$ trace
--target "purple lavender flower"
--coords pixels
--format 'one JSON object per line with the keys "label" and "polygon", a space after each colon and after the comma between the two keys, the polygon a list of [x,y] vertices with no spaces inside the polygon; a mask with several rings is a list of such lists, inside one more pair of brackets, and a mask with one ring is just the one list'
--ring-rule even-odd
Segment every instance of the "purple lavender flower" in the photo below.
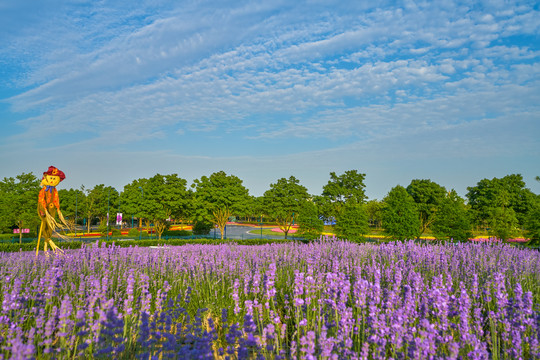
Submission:
{"label": "purple lavender flower", "polygon": [[[218,353],[230,358],[290,358],[296,356],[333,359],[344,358],[489,358],[494,347],[512,357],[534,358],[540,357],[536,276],[540,271],[539,253],[496,244],[422,245],[412,242],[383,245],[349,243],[326,238],[308,245],[294,243],[262,246],[222,245],[188,245],[153,251],[135,247],[130,248],[90,246],[67,252],[63,257],[37,258],[22,253],[0,254],[0,287],[4,288],[0,318],[0,357],[9,357],[11,349],[32,349],[32,357],[65,357],[64,344],[78,344],[74,356],[90,357],[108,353],[139,358],[211,358]],[[203,304],[211,309],[202,311]]]}

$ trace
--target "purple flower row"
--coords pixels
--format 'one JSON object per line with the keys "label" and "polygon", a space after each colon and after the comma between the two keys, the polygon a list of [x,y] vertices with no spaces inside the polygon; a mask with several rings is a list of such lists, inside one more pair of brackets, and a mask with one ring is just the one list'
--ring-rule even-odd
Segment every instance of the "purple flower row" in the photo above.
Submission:
{"label": "purple flower row", "polygon": [[373,245],[323,239],[309,245],[292,243],[257,246],[222,245],[192,245],[154,249],[91,246],[66,252],[64,256],[36,257],[34,253],[0,253],[0,294],[2,306],[0,313],[0,358],[98,358],[107,355],[117,358],[196,358],[249,359],[253,358],[360,359],[388,358],[411,359],[455,359],[540,358],[540,253],[500,244],[421,245],[413,242]]}

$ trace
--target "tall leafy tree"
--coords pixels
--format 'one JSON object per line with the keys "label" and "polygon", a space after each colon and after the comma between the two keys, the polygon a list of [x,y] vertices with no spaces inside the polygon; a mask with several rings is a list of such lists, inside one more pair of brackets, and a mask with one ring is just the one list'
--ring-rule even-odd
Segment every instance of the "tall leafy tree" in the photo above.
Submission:
{"label": "tall leafy tree", "polygon": [[[21,229],[26,228],[33,229],[40,221],[37,212],[37,201],[40,188],[40,180],[32,173],[23,173],[14,177],[4,178],[0,183],[0,216],[2,223],[3,230],[6,230],[14,225]],[[22,243],[22,229],[19,233],[19,243]]]}
{"label": "tall leafy tree", "polygon": [[93,199],[94,213],[95,216],[99,217],[101,225],[104,225],[108,215],[116,212],[119,200],[119,194],[116,189],[110,186],[106,186],[103,184],[99,184],[90,190],[87,196]]}
{"label": "tall leafy tree", "polygon": [[339,176],[334,172],[330,172],[330,179],[327,184],[323,188],[322,197],[324,201],[322,205],[326,210],[328,217],[332,216],[337,217],[346,203],[353,204],[362,204],[366,201],[364,178],[365,180],[365,174],[360,173],[356,170],[349,170]]}
{"label": "tall leafy tree", "polygon": [[119,199],[119,193],[112,187],[99,184],[90,189],[87,189],[82,185],[80,191],[84,193],[81,212],[82,211],[83,216],[87,218],[87,231],[90,232],[90,228],[93,221],[96,217],[99,218],[100,225],[105,226],[105,222],[107,218],[107,213],[115,213]]}
{"label": "tall leafy tree", "polygon": [[509,239],[518,235],[518,226],[519,226],[516,214],[513,208],[509,206],[510,202],[510,194],[505,190],[498,192],[494,202],[494,206],[490,208],[488,221],[489,229],[488,233],[491,235],[503,240]]}
{"label": "tall leafy tree", "polygon": [[415,238],[419,237],[420,222],[418,210],[416,208],[416,204],[414,200],[404,187],[399,185],[390,190],[390,191],[384,199],[384,205],[382,217],[385,233],[395,239],[403,240]]}
{"label": "tall leafy tree", "polygon": [[382,210],[384,206],[384,203],[375,199],[371,200],[366,203],[365,208],[368,218],[370,225],[379,228],[382,226]]}
{"label": "tall leafy tree", "polygon": [[505,206],[512,209],[520,226],[524,225],[528,213],[534,204],[535,195],[526,187],[521,174],[512,174],[502,178],[484,179],[480,180],[476,186],[468,187],[466,196],[471,207],[471,211],[475,225],[482,227],[488,227],[491,220],[492,215],[503,213],[500,211],[494,211],[494,207],[499,207],[501,203],[501,199],[504,198]]}
{"label": "tall leafy tree", "polygon": [[63,215],[68,224],[71,228],[75,228],[76,222],[80,219],[84,217],[83,209],[84,199],[85,195],[83,191],[79,189],[60,189],[58,191]]}
{"label": "tall leafy tree", "polygon": [[247,218],[251,220],[255,219],[260,222],[261,216],[265,215],[265,211],[261,196],[257,197],[253,196],[250,196],[247,202],[247,205],[244,216]]}
{"label": "tall leafy tree", "polygon": [[[536,245],[540,244],[540,195],[535,195],[533,205],[527,216],[525,226],[526,224],[526,230],[525,234],[530,240],[530,244],[536,244]],[[540,182],[540,176],[536,176],[535,179],[536,181]]]}
{"label": "tall leafy tree", "polygon": [[141,178],[131,182],[130,184],[125,185],[123,190],[121,196],[122,211],[127,215],[138,219],[138,225],[139,231],[142,227],[142,225],[144,206],[143,208],[144,200],[144,188],[149,179]]}
{"label": "tall leafy tree", "polygon": [[347,239],[351,241],[358,241],[364,238],[364,235],[369,232],[368,217],[365,207],[366,205],[350,203],[346,203],[343,207],[337,220],[335,227],[335,231],[338,238]]}
{"label": "tall leafy tree", "polygon": [[415,202],[419,214],[420,226],[420,234],[423,234],[435,220],[438,207],[441,202],[445,197],[446,189],[440,185],[428,179],[415,179],[406,187],[407,192],[411,195]]}
{"label": "tall leafy tree", "polygon": [[[540,195],[536,195],[535,202],[527,217],[525,225],[526,227],[526,236],[530,239],[530,243],[536,245],[540,244]],[[540,178],[536,180],[540,181]]]}
{"label": "tall leafy tree", "polygon": [[80,189],[83,192],[84,196],[81,210],[87,222],[87,232],[90,232],[92,221],[96,212],[94,202],[95,204],[95,197],[91,195],[90,190],[92,189],[87,189],[83,184]]}
{"label": "tall leafy tree", "polygon": [[455,190],[452,190],[446,194],[439,204],[435,219],[431,227],[436,238],[441,239],[467,240],[472,237],[470,220],[464,200],[457,194]]}
{"label": "tall leafy tree", "polygon": [[331,220],[335,220],[336,215],[335,214],[335,207],[333,203],[331,202],[329,198],[321,195],[314,195],[312,198],[313,202],[317,207],[319,212],[324,220],[322,221],[326,220],[330,221]]}
{"label": "tall leafy tree", "polygon": [[167,175],[157,174],[144,183],[144,203],[143,207],[147,217],[153,221],[158,238],[161,238],[161,235],[168,226],[170,217],[181,217],[186,215],[190,198],[190,193],[187,189],[187,180],[179,178],[177,174]]}
{"label": "tall leafy tree", "polygon": [[246,212],[250,199],[248,191],[243,185],[241,180],[237,177],[233,175],[228,175],[223,171],[212,173],[209,177],[205,176],[195,180],[191,187],[195,189],[194,198],[195,202],[194,221],[209,221],[217,225],[221,232],[221,237],[223,240],[226,223],[230,216],[242,214]]}
{"label": "tall leafy tree", "polygon": [[299,216],[297,217],[299,226],[298,235],[306,239],[312,240],[320,237],[323,231],[324,227],[323,221],[320,217],[319,212],[317,205],[310,201],[305,201],[302,208],[299,213]]}
{"label": "tall leafy tree", "polygon": [[278,179],[276,183],[270,184],[270,189],[263,194],[264,202],[268,215],[276,220],[280,229],[282,230],[286,238],[295,220],[295,216],[299,215],[305,203],[310,197],[305,187],[299,184],[299,180],[290,175],[289,179],[283,178]]}

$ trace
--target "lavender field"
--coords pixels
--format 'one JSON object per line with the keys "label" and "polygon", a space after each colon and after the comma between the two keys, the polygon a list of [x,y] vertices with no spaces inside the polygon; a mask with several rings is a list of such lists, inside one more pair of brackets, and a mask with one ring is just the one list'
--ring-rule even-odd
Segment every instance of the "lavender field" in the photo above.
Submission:
{"label": "lavender field", "polygon": [[35,253],[0,253],[0,282],[2,306],[0,317],[0,358],[24,359],[124,358],[155,359],[179,358],[192,359],[381,359],[519,359],[540,358],[540,252],[498,244],[423,245],[412,242],[381,245],[351,243],[327,239],[308,245],[294,243],[258,246],[220,245],[189,245],[178,247],[149,248],[89,247],[67,251],[64,256],[35,257]]}

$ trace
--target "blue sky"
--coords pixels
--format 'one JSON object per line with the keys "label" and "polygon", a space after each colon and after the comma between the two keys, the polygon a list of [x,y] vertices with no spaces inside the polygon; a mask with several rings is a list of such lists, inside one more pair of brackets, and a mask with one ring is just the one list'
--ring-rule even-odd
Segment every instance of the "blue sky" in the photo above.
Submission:
{"label": "blue sky", "polygon": [[190,181],[220,170],[238,176],[253,195],[260,195],[279,178],[294,175],[312,194],[320,194],[332,171],[340,174],[352,168],[366,174],[366,192],[370,199],[382,199],[395,184],[407,186],[412,179],[430,179],[463,195],[481,179],[521,173],[530,189],[540,194],[540,183],[533,181],[540,172],[540,8],[537,1],[434,2],[342,1],[58,1],[0,0],[0,120],[3,135],[0,145],[1,178],[27,172],[39,174],[53,164],[66,173],[65,188],[91,187],[101,183],[121,189],[134,179],[173,172]]}

